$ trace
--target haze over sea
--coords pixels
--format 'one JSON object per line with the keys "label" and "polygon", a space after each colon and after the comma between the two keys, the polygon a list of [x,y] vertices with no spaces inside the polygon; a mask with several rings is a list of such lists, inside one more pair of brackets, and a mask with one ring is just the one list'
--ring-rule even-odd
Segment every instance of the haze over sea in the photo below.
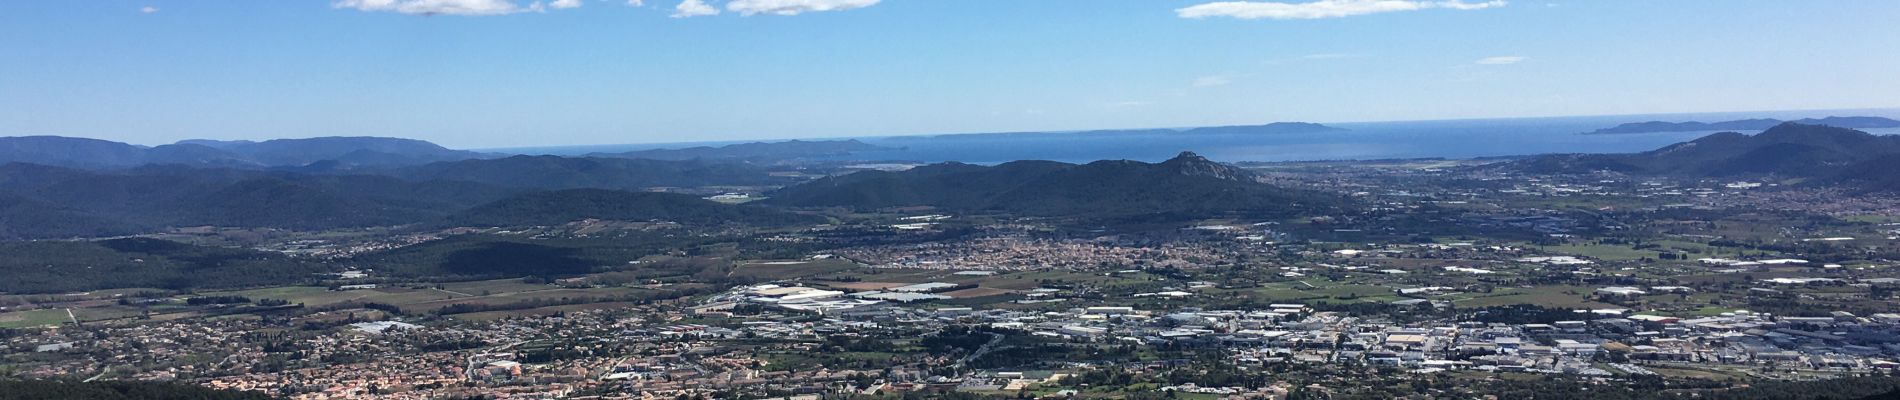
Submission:
{"label": "haze over sea", "polygon": [[[1398,159],[1409,158],[1466,158],[1558,153],[1625,153],[1646,151],[1704,136],[1715,131],[1588,135],[1582,133],[1630,122],[1657,121],[1681,122],[1688,121],[1710,122],[1754,118],[1798,119],[1832,116],[1873,116],[1900,118],[1900,109],[1859,109],[1525,118],[1378,122],[1324,123],[1341,131],[1236,135],[1147,133],[1078,135],[1058,133],[1025,133],[1017,134],[860,137],[854,139],[893,150],[854,153],[849,160],[925,162],[929,163],[951,161],[985,164],[1029,159],[1080,162],[1109,159],[1127,159],[1153,162],[1167,159],[1185,150],[1222,162]],[[498,152],[566,155],[740,143],[731,141],[500,149],[489,149]],[[1900,134],[1900,128],[1863,130],[1877,134]]]}

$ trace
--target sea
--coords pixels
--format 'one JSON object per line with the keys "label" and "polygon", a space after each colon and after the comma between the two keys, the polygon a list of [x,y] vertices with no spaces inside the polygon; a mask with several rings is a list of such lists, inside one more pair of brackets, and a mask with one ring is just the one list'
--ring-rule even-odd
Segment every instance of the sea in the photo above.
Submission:
{"label": "sea", "polygon": [[[1800,119],[1833,116],[1874,116],[1900,118],[1900,109],[1830,110],[1709,113],[1380,122],[1323,123],[1343,130],[1301,133],[1245,134],[1179,134],[1160,132],[1121,134],[1080,134],[1056,132],[1010,134],[894,136],[850,138],[891,149],[857,153],[838,159],[870,162],[933,163],[951,161],[979,164],[1035,159],[1078,163],[1099,160],[1126,159],[1153,162],[1167,159],[1187,150],[1221,162],[1252,162],[1494,157],[1558,153],[1629,153],[1651,150],[1716,132],[1669,132],[1626,134],[1584,134],[1591,131],[1630,122],[1659,121],[1695,121],[1710,122],[1752,118]],[[564,155],[732,144],[746,141],[725,141],[490,150],[507,153]],[[1900,128],[1863,130],[1875,134],[1900,134]]]}

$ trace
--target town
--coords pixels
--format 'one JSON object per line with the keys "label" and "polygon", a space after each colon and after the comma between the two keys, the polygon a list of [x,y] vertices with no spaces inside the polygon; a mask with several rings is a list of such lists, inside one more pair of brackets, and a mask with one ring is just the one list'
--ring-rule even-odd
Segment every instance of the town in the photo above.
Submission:
{"label": "town", "polygon": [[[1517,376],[1547,376],[1578,387],[1610,383],[1688,393],[1749,383],[1893,376],[1900,362],[1900,314],[1891,306],[1900,272],[1885,262],[1895,226],[1858,220],[1896,212],[1880,204],[1820,211],[1842,221],[1736,232],[1723,221],[1786,218],[1816,201],[1843,204],[1824,194],[1763,197],[1756,186],[1722,182],[1632,182],[1369,164],[1290,163],[1248,166],[1290,185],[1329,185],[1381,206],[1361,212],[1290,220],[1197,220],[1166,228],[1103,234],[1003,215],[904,214],[862,217],[849,224],[764,232],[720,228],[699,235],[747,237],[773,249],[651,253],[627,262],[628,269],[712,268],[674,277],[606,271],[560,279],[510,278],[446,283],[357,269],[327,274],[324,286],[188,292],[120,291],[13,297],[7,316],[59,315],[42,328],[5,330],[5,372],[20,377],[176,381],[304,399],[381,398],[814,398],[903,396],[1102,397],[1163,393],[1230,398],[1462,396],[1494,392]],[[459,235],[620,240],[695,228],[641,224],[601,228],[462,229],[384,239],[370,234],[362,244],[294,239],[258,247],[322,260],[428,245]],[[1410,378],[1447,382],[1440,386],[1368,385],[1367,380]]]}

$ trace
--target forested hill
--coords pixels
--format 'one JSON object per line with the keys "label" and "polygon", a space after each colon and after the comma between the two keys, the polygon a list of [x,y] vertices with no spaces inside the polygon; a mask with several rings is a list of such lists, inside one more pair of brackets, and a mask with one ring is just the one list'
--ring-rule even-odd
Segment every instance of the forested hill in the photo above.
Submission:
{"label": "forested hill", "polygon": [[54,293],[130,287],[180,290],[213,287],[234,287],[306,281],[329,268],[314,261],[291,258],[281,254],[241,249],[200,246],[157,239],[129,238],[97,241],[42,241],[0,242],[0,269],[0,293]]}
{"label": "forested hill", "polygon": [[124,170],[94,171],[16,163],[0,165],[0,223],[0,239],[106,236],[148,232],[169,227],[218,226],[306,229],[397,225],[431,221],[456,211],[521,192],[517,189],[457,181],[408,181],[392,177],[360,175],[314,175],[233,169],[172,166],[150,166]]}
{"label": "forested hill", "polygon": [[735,162],[692,160],[675,161],[665,160],[583,157],[536,156],[515,156],[506,158],[466,160],[428,164],[367,173],[379,173],[417,181],[461,181],[520,188],[551,189],[593,188],[631,190],[661,186],[687,187],[715,185],[727,186],[782,185],[796,182],[790,179],[775,176],[761,167]]}
{"label": "forested hill", "polygon": [[84,168],[122,168],[153,164],[168,164],[257,168],[299,166],[325,161],[351,166],[387,167],[487,157],[493,155],[445,148],[429,142],[410,139],[371,137],[328,137],[271,140],[262,142],[242,141],[188,140],[172,144],[150,147],[96,139],[55,136],[23,136],[19,137],[0,137],[0,163],[17,162]]}
{"label": "forested hill", "polygon": [[1312,133],[1342,131],[1346,129],[1316,123],[1302,122],[1274,122],[1260,125],[1238,125],[1185,128],[1119,129],[1076,131],[1005,132],[985,133],[966,133],[914,136],[903,136],[888,138],[894,141],[925,141],[929,140],[986,137],[1056,136],[1084,139],[1090,137],[1136,135],[1266,135]]}
{"label": "forested hill", "polygon": [[504,199],[456,213],[447,219],[451,224],[467,226],[517,226],[554,225],[585,219],[632,221],[666,221],[692,225],[714,225],[735,224],[773,226],[824,222],[823,218],[801,215],[765,207],[719,203],[687,195],[667,193],[636,192],[596,189],[573,189],[531,193]]}
{"label": "forested hill", "polygon": [[889,149],[852,139],[848,140],[822,140],[814,141],[794,140],[778,142],[759,142],[735,144],[715,147],[703,146],[672,149],[656,149],[614,153],[595,153],[588,156],[600,157],[631,158],[662,160],[740,160],[762,162],[807,158],[843,156],[859,152]]}
{"label": "forested hill", "polygon": [[265,393],[228,390],[217,390],[180,382],[114,381],[83,382],[44,380],[14,380],[0,379],[0,400],[236,400],[266,400],[276,398]]}
{"label": "forested hill", "polygon": [[[173,165],[151,165],[124,169],[94,170],[21,163],[0,164],[0,240],[113,236],[154,232],[178,227],[215,226],[309,230],[436,223],[453,214],[508,197],[545,190],[588,189],[636,190],[672,186],[776,186],[797,182],[753,166],[729,162],[675,161],[520,156],[501,159],[465,160],[391,169],[328,171],[282,171]],[[642,220],[685,216],[742,218],[741,223],[784,219],[753,207],[730,209],[691,196],[674,202],[624,196],[612,200],[641,200],[634,202],[587,202],[609,196],[577,194],[606,192],[556,192],[516,201],[560,199],[583,202],[566,214],[602,211],[601,216]],[[490,208],[480,212],[461,214],[456,221],[501,224],[511,222],[542,223],[559,213],[552,209],[506,211]],[[681,212],[701,202],[726,211],[701,214]],[[630,207],[650,207],[649,215],[636,215]],[[706,218],[691,218],[692,222],[713,222]]]}
{"label": "forested hill", "polygon": [[1537,156],[1502,164],[1505,168],[1534,173],[1589,173],[1599,171],[1611,171],[1630,174],[1725,178],[1729,177],[1772,176],[1840,182],[1878,182],[1893,177],[1894,173],[1882,173],[1900,168],[1900,137],[1876,135],[1852,129],[1784,122],[1759,134],[1751,135],[1732,132],[1718,133],[1651,151],[1631,154],[1573,154]]}
{"label": "forested hill", "polygon": [[1853,117],[1841,117],[1832,116],[1823,118],[1807,118],[1789,121],[1764,118],[1726,121],[1707,123],[1694,121],[1682,122],[1672,122],[1656,121],[1625,123],[1614,127],[1599,129],[1585,134],[1626,134],[1672,132],[1722,131],[1758,131],[1768,129],[1786,122],[1790,122],[1807,125],[1823,125],[1855,129],[1900,127],[1900,121],[1888,118],[1863,116]]}
{"label": "forested hill", "polygon": [[787,206],[868,209],[905,206],[928,206],[959,211],[993,211],[1045,216],[1122,217],[1149,215],[1196,214],[1206,216],[1234,214],[1287,215],[1302,211],[1339,207],[1338,198],[1257,183],[1247,171],[1207,160],[1190,152],[1164,162],[1154,164],[1123,160],[1101,161],[1080,165],[1046,161],[1016,161],[991,167],[947,162],[899,172],[868,171],[826,178],[779,190],[766,202]]}

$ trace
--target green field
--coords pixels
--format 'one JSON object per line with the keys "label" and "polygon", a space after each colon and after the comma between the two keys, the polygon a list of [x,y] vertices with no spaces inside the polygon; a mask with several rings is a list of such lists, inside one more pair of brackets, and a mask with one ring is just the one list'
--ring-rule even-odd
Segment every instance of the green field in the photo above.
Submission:
{"label": "green field", "polygon": [[1569,286],[1545,286],[1525,289],[1517,288],[1501,290],[1484,296],[1453,301],[1455,305],[1462,308],[1474,308],[1509,305],[1526,304],[1548,307],[1593,309],[1598,308],[1617,308],[1613,305],[1590,300],[1586,297],[1594,290],[1589,288]]}
{"label": "green field", "polygon": [[[403,308],[405,313],[423,312],[456,304],[501,305],[532,300],[552,300],[590,298],[617,297],[646,291],[646,289],[617,287],[608,288],[560,289],[494,294],[486,296],[475,296],[471,297],[450,295],[442,292],[446,297],[431,299],[403,299],[390,303]],[[401,301],[403,300],[421,300],[419,301]]]}
{"label": "green field", "polygon": [[310,306],[319,306],[340,303],[355,300],[372,301],[366,299],[380,295],[382,292],[370,290],[352,291],[333,291],[323,287],[299,286],[289,286],[225,292],[209,292],[200,294],[210,296],[232,295],[248,297],[254,300],[259,299],[280,299],[295,303],[300,303]]}
{"label": "green field", "polygon": [[542,284],[526,284],[517,279],[465,282],[445,284],[443,289],[422,289],[395,287],[371,289],[333,291],[323,287],[284,287],[213,293],[204,295],[237,295],[257,299],[281,299],[310,306],[320,306],[355,301],[388,304],[420,312],[454,304],[504,304],[533,299],[587,298],[594,297],[616,297],[628,294],[642,292],[647,289],[622,287],[566,289]]}
{"label": "green field", "polygon": [[547,315],[566,312],[597,310],[621,309],[634,307],[634,303],[618,302],[606,302],[602,303],[596,303],[552,306],[519,310],[493,311],[459,314],[453,315],[453,319],[472,321],[486,321],[513,317]]}
{"label": "green field", "polygon": [[455,292],[470,296],[489,294],[523,292],[553,289],[557,287],[545,284],[523,282],[521,279],[498,279],[494,280],[455,282],[442,284],[444,290]]}
{"label": "green field", "polygon": [[1879,224],[1893,223],[1900,222],[1900,216],[1869,214],[1863,214],[1838,217],[1843,221]]}
{"label": "green field", "polygon": [[[184,304],[187,298],[206,296],[241,296],[256,301],[276,299],[312,308],[357,303],[378,303],[400,307],[405,314],[426,314],[446,306],[461,304],[492,306],[521,306],[525,302],[565,303],[590,302],[586,304],[565,304],[520,310],[502,310],[456,315],[462,319],[491,319],[521,315],[533,315],[591,309],[624,308],[633,304],[620,301],[627,296],[648,293],[651,289],[634,287],[568,288],[542,283],[529,283],[519,279],[490,280],[444,283],[441,288],[388,286],[372,289],[338,290],[317,286],[288,286],[172,295],[168,300],[155,303],[122,304],[103,291],[82,296],[65,296],[78,301],[61,301],[62,308],[41,309],[0,313],[0,328],[21,328],[53,326],[69,322],[74,316],[83,323],[105,322],[122,323],[148,317],[155,321],[206,317],[208,308]],[[20,305],[41,297],[16,297]],[[117,294],[135,293],[128,289]]]}
{"label": "green field", "polygon": [[83,322],[88,322],[119,319],[136,317],[143,314],[143,310],[136,307],[113,305],[114,306],[83,308],[76,308],[72,309],[76,317]]}
{"label": "green field", "polygon": [[1265,287],[1245,290],[1239,292],[1248,294],[1258,299],[1271,302],[1280,301],[1297,301],[1322,296],[1317,294],[1284,287]]}
{"label": "green field", "polygon": [[26,328],[48,326],[54,326],[66,323],[70,323],[71,319],[65,309],[42,309],[34,310],[0,313],[0,328]]}
{"label": "green field", "polygon": [[766,280],[776,280],[819,276],[839,273],[849,271],[859,267],[849,260],[838,258],[817,260],[765,260],[745,262],[737,266],[733,272],[732,276],[748,277]]}
{"label": "green field", "polygon": [[1593,244],[1566,244],[1553,246],[1535,246],[1540,250],[1546,252],[1571,255],[1592,258],[1607,261],[1629,261],[1656,257],[1658,252],[1650,250],[1637,250],[1625,245]]}

